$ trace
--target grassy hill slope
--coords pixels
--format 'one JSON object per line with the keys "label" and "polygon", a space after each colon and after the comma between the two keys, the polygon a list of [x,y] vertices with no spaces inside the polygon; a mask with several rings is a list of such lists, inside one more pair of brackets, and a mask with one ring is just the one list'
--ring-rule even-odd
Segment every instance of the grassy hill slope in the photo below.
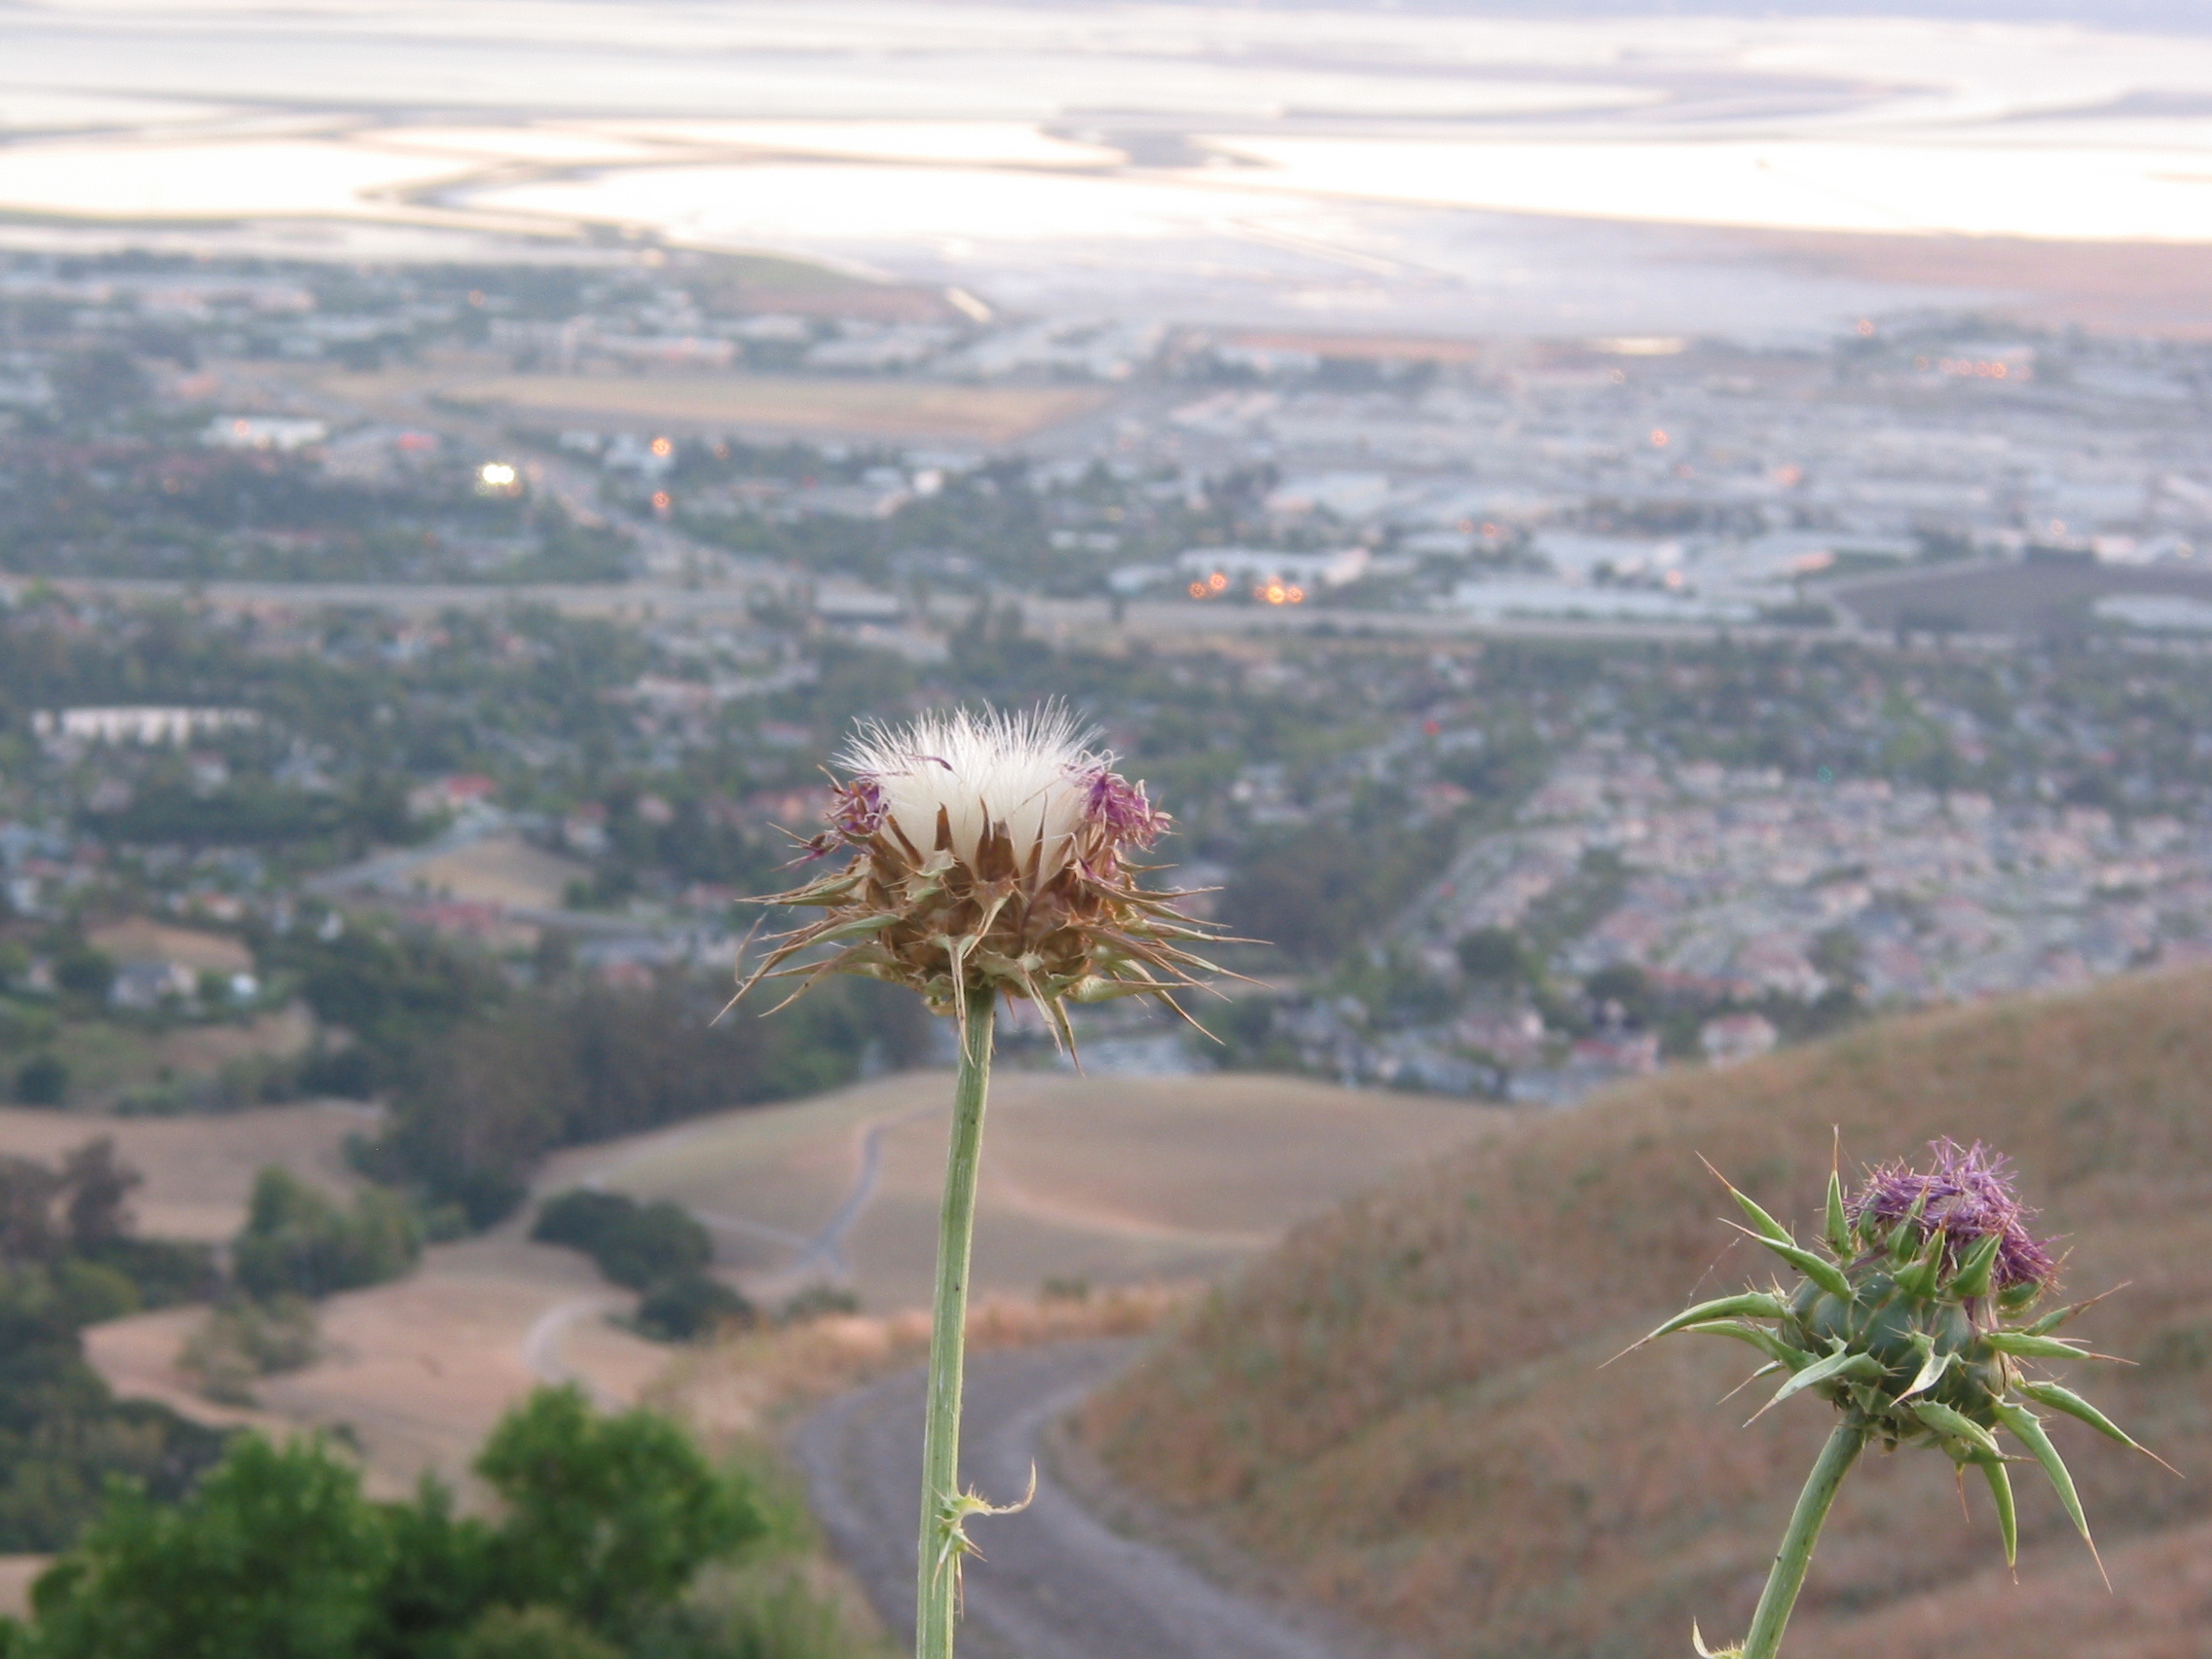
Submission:
{"label": "grassy hill slope", "polygon": [[1790,1659],[1958,1659],[2063,1652],[2073,1659],[2161,1659],[2198,1654],[2212,1620],[2212,974],[2120,980],[2083,995],[1900,1019],[1729,1071],[1655,1078],[1567,1115],[1529,1120],[1293,1233],[1088,1409],[1081,1430],[1122,1480],[1172,1507],[1205,1516],[1314,1596],[1443,1654],[1479,1659],[1629,1659],[1687,1655],[1693,1614],[1710,1635],[1741,1635],[1796,1491],[1828,1427],[1826,1407],[1791,1401],[1747,1431],[1748,1396],[1715,1404],[1751,1367],[1737,1344],[1677,1337],[1600,1369],[1604,1360],[1687,1301],[1767,1275],[1767,1259],[1717,1224],[1728,1203],[1699,1153],[1806,1236],[1815,1233],[1834,1124],[1849,1164],[1918,1151],[1930,1137],[1985,1138],[2011,1154],[2047,1231],[2068,1235],[2067,1288],[2080,1295],[2134,1281],[2077,1329],[2141,1368],[2095,1367],[2085,1390],[2190,1476],[2185,1482],[2064,1420],[2054,1430],[2081,1486],[2119,1594],[2108,1597],[2046,1488],[2022,1480],[2019,1585],[2006,1574],[1984,1493],[1971,1493],[1972,1522],[1939,1457],[1869,1458],[1844,1488],[1791,1632]]}

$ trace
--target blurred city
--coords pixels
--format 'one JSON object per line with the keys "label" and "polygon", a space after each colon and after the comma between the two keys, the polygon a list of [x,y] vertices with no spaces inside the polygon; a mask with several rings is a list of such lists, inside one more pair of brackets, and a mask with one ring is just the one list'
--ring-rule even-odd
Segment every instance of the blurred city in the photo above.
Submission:
{"label": "blurred city", "polygon": [[[517,1590],[470,1628],[302,1654],[835,1659],[898,1645],[912,1567],[867,1531],[920,1336],[952,1027],[874,982],[722,1009],[821,825],[855,722],[1063,700],[1174,820],[1147,880],[1227,934],[1215,989],[1074,1009],[1072,1052],[1027,1004],[1007,1014],[977,1273],[1002,1348],[977,1375],[1006,1497],[1041,1456],[1064,1504],[1175,1517],[1116,1597],[1231,1597],[1164,1648],[1140,1621],[1057,1646],[1033,1636],[1088,1556],[976,1572],[976,1654],[1650,1654],[1678,1651],[1692,1604],[1750,1607],[1772,1530],[1753,1434],[1696,1526],[1655,1528],[1698,1469],[1654,1455],[1631,1521],[1551,1418],[1531,1471],[1469,1400],[1531,1400],[1647,1329],[1721,1247],[1575,1211],[1585,1187],[1638,1217],[1714,1208],[1671,1162],[1707,1153],[1803,1210],[1831,1157],[1899,1157],[1938,1132],[2012,1146],[2103,1288],[2128,1227],[2154,1239],[2123,1401],[2198,1476],[2212,1294],[2202,1267],[2204,995],[2212,944],[2212,47],[2192,8],[2145,5],[2095,25],[1997,4],[1675,17],[1656,7],[0,7],[0,1313],[29,1379],[1,1387],[0,1657],[123,1655],[22,1591],[107,1515],[106,1479],[187,1504],[238,1428],[326,1430],[391,1505],[427,1470],[518,1529],[534,1498],[486,1447],[561,1432],[546,1399],[669,1411],[758,1485],[765,1539],[623,1612]],[[1912,1572],[1844,1554],[1795,1653],[1920,1653],[1971,1591],[1916,1495]],[[1525,1366],[1452,1298],[1520,1296],[1497,1263],[1618,1226],[1665,1281],[1600,1265],[1585,1313],[1524,1322]],[[2092,1471],[2113,1581],[2197,1582],[2205,1500]],[[2122,1617],[2112,1659],[2195,1652],[2206,1614],[2157,1592]],[[1472,1493],[1533,1493],[1530,1526],[1607,1589],[1580,1604]],[[2094,1579],[2063,1577],[1975,1637],[2086,1620]],[[1721,1374],[1683,1363],[1656,1387],[1703,1424]],[[2021,1571],[2072,1540],[2055,1509],[2033,1517]]]}

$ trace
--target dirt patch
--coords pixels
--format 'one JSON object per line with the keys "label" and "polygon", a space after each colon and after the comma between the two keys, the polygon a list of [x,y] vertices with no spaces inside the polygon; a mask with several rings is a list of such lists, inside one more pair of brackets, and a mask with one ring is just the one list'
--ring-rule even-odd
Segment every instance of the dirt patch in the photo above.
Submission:
{"label": "dirt patch", "polygon": [[535,846],[516,835],[491,836],[410,865],[403,877],[408,886],[428,896],[489,905],[553,910],[563,907],[570,885],[591,878],[591,866]]}
{"label": "dirt patch", "polygon": [[195,972],[242,973],[252,970],[254,957],[242,942],[229,936],[170,926],[140,916],[91,931],[86,937],[90,944],[119,963],[173,962]]}
{"label": "dirt patch", "polygon": [[1101,406],[1110,395],[1095,388],[968,386],[928,382],[736,375],[673,375],[643,377],[523,375],[472,378],[449,374],[388,373],[378,376],[328,376],[319,389],[350,402],[377,406],[417,394],[537,423],[710,436],[734,431],[995,443],[1016,441]]}
{"label": "dirt patch", "polygon": [[180,1346],[205,1310],[182,1308],[112,1322],[87,1331],[88,1356],[119,1394],[158,1399],[199,1421],[256,1426],[280,1435],[302,1427],[346,1427],[359,1440],[369,1488],[379,1495],[402,1495],[426,1469],[465,1486],[468,1463],[500,1415],[538,1382],[574,1379],[608,1406],[629,1404],[666,1364],[670,1351],[617,1330],[605,1317],[633,1300],[604,1283],[587,1261],[573,1252],[530,1244],[508,1233],[431,1248],[415,1274],[400,1282],[332,1297],[318,1307],[324,1357],[306,1369],[260,1382],[255,1411],[222,1408],[201,1398],[174,1365]]}
{"label": "dirt patch", "polygon": [[34,1581],[52,1562],[53,1557],[36,1555],[0,1556],[0,1613],[19,1617],[26,1616],[29,1610],[29,1591]]}

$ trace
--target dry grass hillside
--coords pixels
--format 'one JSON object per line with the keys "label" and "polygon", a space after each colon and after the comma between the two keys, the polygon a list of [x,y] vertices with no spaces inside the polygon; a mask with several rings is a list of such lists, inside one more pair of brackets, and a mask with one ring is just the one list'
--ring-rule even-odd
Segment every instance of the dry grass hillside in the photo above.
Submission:
{"label": "dry grass hillside", "polygon": [[2128,978],[2079,996],[1916,1016],[1729,1071],[1661,1077],[1567,1115],[1529,1120],[1306,1226],[1199,1309],[1119,1386],[1091,1402],[1081,1431],[1126,1483],[1252,1548],[1307,1592],[1441,1654],[1486,1659],[1633,1659],[1687,1655],[1693,1614],[1710,1635],[1742,1633],[1790,1504],[1826,1430],[1826,1407],[1791,1401],[1748,1430],[1746,1398],[1715,1404],[1750,1369],[1738,1345],[1677,1337],[1600,1369],[1604,1359],[1687,1301],[1766,1273],[1765,1260],[1717,1222],[1728,1203],[1699,1153],[1803,1234],[1815,1233],[1834,1124],[1851,1161],[1916,1152],[1931,1137],[1985,1138],[2010,1152],[2048,1231],[2069,1235],[2068,1288],[2080,1295],[2133,1281],[2076,1329],[2140,1368],[2095,1367],[2083,1389],[2184,1471],[2183,1481],[2062,1419],[2053,1430],[2081,1484],[2117,1593],[2109,1597],[2046,1487],[2022,1481],[2019,1583],[2006,1573],[1984,1493],[1972,1493],[1970,1522],[1946,1467],[1930,1454],[1867,1461],[1850,1479],[1825,1537],[1788,1647],[1792,1659],[1977,1659],[2028,1654],[2108,1659],[2201,1657],[2212,1608],[2212,974]]}
{"label": "dry grass hillside", "polygon": [[[1261,1076],[1145,1080],[1008,1071],[997,1082],[986,1147],[975,1281],[978,1296],[1034,1297],[1045,1278],[1081,1279],[1098,1289],[1198,1278],[1226,1272],[1274,1243],[1288,1227],[1393,1171],[1456,1146],[1503,1115],[1449,1101]],[[825,1279],[854,1287],[878,1321],[830,1321],[825,1347],[747,1342],[722,1346],[713,1366],[687,1354],[684,1397],[719,1426],[790,1390],[781,1379],[815,1366],[828,1383],[912,1356],[914,1331],[899,1310],[927,1305],[951,1080],[938,1072],[884,1078],[791,1105],[741,1109],[560,1154],[539,1173],[539,1194],[589,1184],[684,1201],[716,1230],[726,1271],[765,1305]],[[538,1381],[576,1378],[608,1403],[636,1399],[673,1356],[607,1321],[634,1304],[576,1252],[526,1241],[527,1214],[485,1235],[432,1247],[407,1279],[332,1297],[319,1306],[323,1355],[308,1368],[261,1382],[259,1414],[205,1403],[176,1367],[177,1350],[203,1311],[179,1308],[109,1322],[87,1332],[88,1354],[120,1394],[157,1398],[209,1421],[352,1426],[376,1492],[406,1492],[426,1466],[458,1478],[498,1415]],[[368,1109],[297,1107],[213,1118],[125,1120],[0,1110],[0,1149],[52,1153],[107,1131],[150,1178],[138,1204],[146,1232],[217,1239],[236,1233],[258,1163],[282,1161],[328,1186],[345,1182],[342,1136],[374,1124]],[[1108,1294],[1050,1308],[1045,1327],[1090,1331],[1148,1301]],[[1002,1311],[983,1338],[1009,1341]]]}
{"label": "dry grass hillside", "polygon": [[[974,1283],[978,1292],[1029,1296],[1051,1278],[1105,1285],[1217,1277],[1274,1243],[1290,1224],[1324,1212],[1350,1194],[1488,1129],[1505,1115],[1436,1097],[1345,1088],[1297,1078],[1231,1075],[1140,1079],[1008,1069],[995,1076],[980,1177]],[[540,1192],[591,1179],[643,1198],[672,1198],[703,1217],[747,1292],[769,1302],[825,1278],[851,1287],[872,1313],[925,1306],[930,1299],[951,1088],[947,1073],[914,1072],[874,1080],[800,1102],[716,1115],[637,1138],[564,1154],[541,1174]]]}

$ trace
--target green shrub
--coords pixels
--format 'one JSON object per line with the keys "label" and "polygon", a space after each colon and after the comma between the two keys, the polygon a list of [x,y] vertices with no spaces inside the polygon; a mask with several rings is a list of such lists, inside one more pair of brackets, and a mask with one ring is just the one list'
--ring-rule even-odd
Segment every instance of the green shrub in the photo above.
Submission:
{"label": "green shrub", "polygon": [[750,1302],[730,1286],[705,1274],[694,1272],[668,1280],[648,1291],[640,1303],[633,1324],[640,1333],[655,1341],[686,1342],[710,1335],[725,1325],[750,1326],[756,1314]]}
{"label": "green shrub", "polygon": [[857,1313],[862,1306],[858,1294],[849,1288],[823,1283],[804,1287],[786,1301],[780,1315],[786,1323],[797,1323],[829,1315]]}
{"label": "green shrub", "polygon": [[398,1196],[374,1187],[360,1193],[350,1211],[280,1166],[269,1165],[256,1177],[246,1226],[234,1243],[234,1271],[240,1287],[264,1301],[289,1292],[313,1299],[400,1277],[415,1265],[422,1243],[421,1227],[411,1207]]}
{"label": "green shrub", "polygon": [[531,1235],[536,1241],[561,1244],[589,1254],[610,1281],[641,1291],[680,1278],[698,1275],[713,1260],[713,1241],[705,1227],[681,1206],[665,1198],[642,1204],[628,1196],[577,1189],[557,1196],[542,1206]]}
{"label": "green shrub", "polygon": [[26,1060],[17,1071],[14,1090],[16,1099],[24,1105],[48,1107],[60,1106],[66,1102],[71,1081],[70,1069],[64,1060],[50,1052],[41,1052]]}
{"label": "green shrub", "polygon": [[250,1407],[254,1402],[251,1384],[260,1378],[305,1367],[318,1355],[316,1320],[312,1304],[296,1294],[282,1294],[266,1303],[242,1302],[214,1309],[184,1344],[177,1360],[178,1369],[197,1382],[203,1395],[221,1403]]}

